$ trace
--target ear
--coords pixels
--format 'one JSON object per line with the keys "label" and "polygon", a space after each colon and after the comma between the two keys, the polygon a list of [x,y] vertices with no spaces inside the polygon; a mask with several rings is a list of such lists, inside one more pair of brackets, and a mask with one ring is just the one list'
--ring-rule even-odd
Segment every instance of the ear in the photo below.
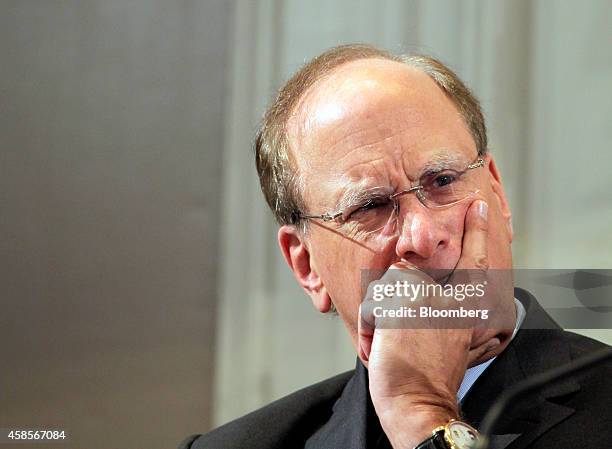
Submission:
{"label": "ear", "polygon": [[503,218],[505,219],[509,237],[512,243],[513,237],[512,216],[510,208],[503,186],[500,173],[494,161],[493,156],[489,154],[487,157],[488,161],[488,168],[490,181],[491,183],[492,189],[497,199]]}
{"label": "ear", "polygon": [[315,267],[308,248],[306,238],[295,226],[285,225],[278,230],[278,240],[280,248],[286,261],[299,284],[311,299],[316,309],[323,313],[329,312],[331,308],[331,300],[323,283]]}

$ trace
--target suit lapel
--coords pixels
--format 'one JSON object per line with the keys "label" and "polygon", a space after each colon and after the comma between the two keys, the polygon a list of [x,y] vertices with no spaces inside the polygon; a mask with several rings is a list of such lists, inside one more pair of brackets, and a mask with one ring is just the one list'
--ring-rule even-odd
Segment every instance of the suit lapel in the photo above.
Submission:
{"label": "suit lapel", "polygon": [[367,371],[358,358],[355,373],[344,389],[341,395],[334,405],[332,415],[328,422],[306,441],[305,449],[365,449],[369,448],[368,442],[372,437],[372,433],[375,429],[377,423],[372,423],[373,408],[369,399],[369,395]]}
{"label": "suit lapel", "polygon": [[[465,419],[478,427],[493,401],[504,389],[538,373],[546,371],[554,367],[570,362],[569,347],[563,332],[545,312],[530,294],[520,289],[515,289],[515,295],[525,306],[527,314],[520,331],[503,353],[488,368],[478,380],[466,396],[462,407]],[[510,445],[514,449],[524,448],[548,430],[574,413],[573,409],[563,405],[563,399],[579,391],[580,387],[574,380],[568,379],[551,385],[513,403],[500,420],[495,430],[496,434],[491,441],[491,448],[501,449]]]}

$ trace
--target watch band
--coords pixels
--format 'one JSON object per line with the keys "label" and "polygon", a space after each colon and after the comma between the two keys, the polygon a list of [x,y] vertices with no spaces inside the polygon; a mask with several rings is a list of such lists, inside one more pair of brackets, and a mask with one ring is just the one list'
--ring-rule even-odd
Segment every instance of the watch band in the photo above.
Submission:
{"label": "watch band", "polygon": [[444,431],[445,433],[444,427],[435,430],[431,436],[417,445],[414,449],[449,449],[444,439]]}

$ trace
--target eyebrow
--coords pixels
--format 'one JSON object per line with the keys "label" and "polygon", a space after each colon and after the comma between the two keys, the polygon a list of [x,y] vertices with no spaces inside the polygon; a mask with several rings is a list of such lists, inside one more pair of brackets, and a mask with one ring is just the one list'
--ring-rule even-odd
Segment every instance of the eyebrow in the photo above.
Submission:
{"label": "eyebrow", "polygon": [[390,187],[379,186],[366,188],[362,188],[359,184],[350,187],[344,192],[336,207],[336,211],[339,212],[343,211],[351,207],[361,205],[368,200],[390,196],[394,190]]}
{"label": "eyebrow", "polygon": [[421,169],[421,176],[428,174],[434,173],[445,170],[450,168],[454,168],[463,163],[467,164],[470,162],[465,162],[464,158],[463,158],[458,155],[445,152],[443,153],[439,153],[426,163]]}
{"label": "eyebrow", "polygon": [[[368,183],[368,179],[363,179],[355,183],[347,183],[347,187],[344,191],[334,210],[335,213],[344,211],[348,208],[361,205],[368,200],[392,195],[396,189],[382,186],[366,187],[363,185]],[[441,171],[456,167],[462,163],[467,164],[462,157],[453,152],[443,151],[435,155],[421,167],[420,172],[419,179],[426,175],[434,174]]]}

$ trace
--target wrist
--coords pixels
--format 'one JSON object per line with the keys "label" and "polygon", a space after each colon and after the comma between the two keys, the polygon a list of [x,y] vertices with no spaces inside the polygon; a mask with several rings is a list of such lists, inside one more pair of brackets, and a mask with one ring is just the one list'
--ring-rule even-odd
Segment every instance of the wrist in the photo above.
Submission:
{"label": "wrist", "polygon": [[445,425],[453,419],[459,419],[458,413],[445,407],[438,407],[418,405],[414,405],[409,407],[399,407],[394,409],[390,408],[379,414],[381,425],[391,444],[394,449],[412,449],[424,440],[432,435],[432,431],[437,428]]}

